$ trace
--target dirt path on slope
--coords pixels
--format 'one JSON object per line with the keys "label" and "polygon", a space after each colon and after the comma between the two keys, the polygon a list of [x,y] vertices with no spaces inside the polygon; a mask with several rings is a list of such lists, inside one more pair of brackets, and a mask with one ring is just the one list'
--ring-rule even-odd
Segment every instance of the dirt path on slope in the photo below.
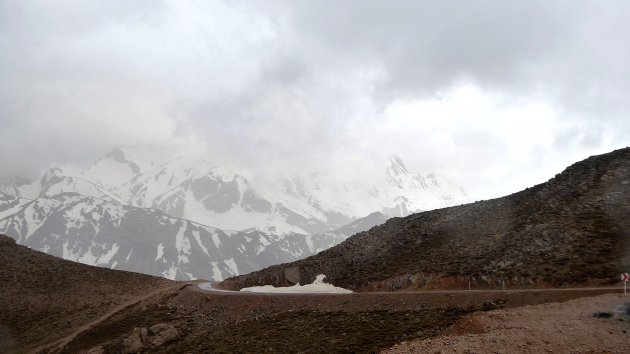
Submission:
{"label": "dirt path on slope", "polygon": [[185,287],[188,284],[180,283],[159,288],[151,292],[134,297],[108,311],[108,312],[97,318],[76,328],[72,333],[54,342],[43,345],[27,351],[29,353],[54,352],[62,351],[65,346],[80,335],[119,312],[142,301],[146,300],[160,294]]}

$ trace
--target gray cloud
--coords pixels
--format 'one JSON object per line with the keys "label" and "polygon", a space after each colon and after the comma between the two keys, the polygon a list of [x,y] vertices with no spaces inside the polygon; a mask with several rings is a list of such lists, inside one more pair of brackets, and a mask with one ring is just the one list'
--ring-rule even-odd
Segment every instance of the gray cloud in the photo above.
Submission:
{"label": "gray cloud", "polygon": [[16,173],[33,177],[52,164],[85,165],[108,150],[121,145],[204,145],[217,159],[232,160],[263,172],[273,169],[336,169],[351,160],[368,166],[391,152],[403,157],[411,169],[444,172],[480,198],[512,191],[550,177],[569,162],[629,144],[630,138],[630,64],[630,47],[626,45],[630,4],[623,1],[478,1],[400,1],[335,1],[212,2],[104,1],[60,2],[0,1],[0,145],[1,177]]}

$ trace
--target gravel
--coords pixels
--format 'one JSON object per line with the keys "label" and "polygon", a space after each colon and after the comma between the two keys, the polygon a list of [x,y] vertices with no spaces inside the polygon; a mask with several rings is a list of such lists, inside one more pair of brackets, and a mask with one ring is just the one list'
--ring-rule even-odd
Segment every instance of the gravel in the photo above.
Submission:
{"label": "gravel", "polygon": [[[619,294],[608,294],[595,297],[578,299],[561,303],[553,303],[502,310],[475,313],[464,317],[457,322],[441,336],[432,339],[404,342],[384,351],[384,353],[567,353],[630,353],[630,297]],[[612,314],[611,318],[602,318],[594,315],[604,312]]]}

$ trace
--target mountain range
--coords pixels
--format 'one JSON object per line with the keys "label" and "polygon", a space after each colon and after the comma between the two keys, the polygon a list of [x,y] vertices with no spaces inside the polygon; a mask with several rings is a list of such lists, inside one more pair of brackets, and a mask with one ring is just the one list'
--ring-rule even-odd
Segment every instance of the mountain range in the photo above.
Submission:
{"label": "mountain range", "polygon": [[[556,304],[544,308],[561,317],[553,326],[560,327],[589,325],[587,333],[609,332],[605,346],[599,338],[585,343],[572,338],[549,337],[564,340],[552,350],[590,348],[594,351],[623,352],[628,340],[623,335],[627,304],[618,286],[619,274],[630,267],[630,147],[579,161],[547,182],[505,197],[384,220],[383,213],[375,213],[338,231],[343,235],[366,228],[361,223],[379,224],[313,256],[226,280],[218,285],[234,289],[254,284],[284,285],[298,274],[300,283],[308,283],[316,274],[325,273],[327,282],[358,291],[353,294],[253,294],[203,290],[197,281],[174,282],[160,277],[82,265],[17,245],[13,237],[0,236],[0,352],[92,353],[259,352],[261,347],[270,352],[378,352],[386,348],[401,351],[394,344],[442,335],[439,342],[450,342],[455,334],[468,343],[479,332],[478,321],[492,317],[503,318],[510,313],[495,310],[611,293],[591,300],[589,305],[570,303],[566,310],[558,312]],[[4,195],[0,210],[11,231],[23,234],[20,243],[36,242],[48,227],[72,235],[65,240],[60,234],[53,246],[75,258],[86,257],[75,246],[83,233],[101,241],[109,227],[125,231],[128,236],[143,235],[136,244],[116,233],[117,241],[99,249],[97,241],[90,248],[96,263],[122,262],[143,248],[146,241],[155,250],[139,255],[147,261],[174,267],[175,276],[188,277],[193,259],[202,244],[212,255],[213,245],[235,239],[266,237],[266,252],[291,236],[274,234],[275,239],[259,231],[227,232],[168,216],[161,211],[118,204],[107,200],[68,192],[30,200]],[[529,320],[510,327],[512,339],[507,351],[541,346],[541,332],[535,325],[544,314],[519,311],[514,313]],[[149,236],[163,229],[176,236],[151,240]],[[486,338],[489,348],[497,347],[493,327]],[[460,291],[471,286],[477,291]],[[505,322],[495,324],[503,330]]]}
{"label": "mountain range", "polygon": [[139,272],[175,279],[221,279],[309,256],[337,244],[356,232],[364,231],[383,222],[390,216],[401,216],[417,211],[458,204],[465,200],[465,193],[442,177],[432,174],[425,176],[409,172],[399,158],[392,157],[375,184],[344,183],[325,176],[281,176],[271,182],[264,183],[246,178],[232,168],[214,164],[203,156],[174,156],[169,152],[126,148],[114,150],[79,173],[68,175],[59,168],[52,168],[36,181],[14,178],[0,186],[0,231],[16,239],[19,243],[50,254],[91,265]]}
{"label": "mountain range", "polygon": [[285,271],[291,269],[292,274],[299,273],[301,283],[309,283],[319,274],[325,274],[328,281],[337,286],[358,290],[416,288],[494,288],[506,285],[510,287],[529,287],[583,285],[609,285],[619,281],[619,274],[630,267],[630,148],[625,148],[577,162],[547,182],[505,197],[414,214],[403,218],[397,217],[367,231],[356,234],[338,245],[313,256],[292,263],[273,266],[263,270],[227,280],[223,284],[228,288],[238,288],[269,284],[279,286],[285,282]]}

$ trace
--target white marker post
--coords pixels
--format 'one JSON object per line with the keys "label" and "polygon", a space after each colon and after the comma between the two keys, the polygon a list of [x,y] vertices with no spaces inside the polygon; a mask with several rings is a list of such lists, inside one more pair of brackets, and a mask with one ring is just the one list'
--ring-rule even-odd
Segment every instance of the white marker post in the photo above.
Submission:
{"label": "white marker post", "polygon": [[627,293],[627,282],[629,281],[629,277],[628,273],[621,273],[621,280],[623,281],[624,285],[624,295],[628,294]]}

